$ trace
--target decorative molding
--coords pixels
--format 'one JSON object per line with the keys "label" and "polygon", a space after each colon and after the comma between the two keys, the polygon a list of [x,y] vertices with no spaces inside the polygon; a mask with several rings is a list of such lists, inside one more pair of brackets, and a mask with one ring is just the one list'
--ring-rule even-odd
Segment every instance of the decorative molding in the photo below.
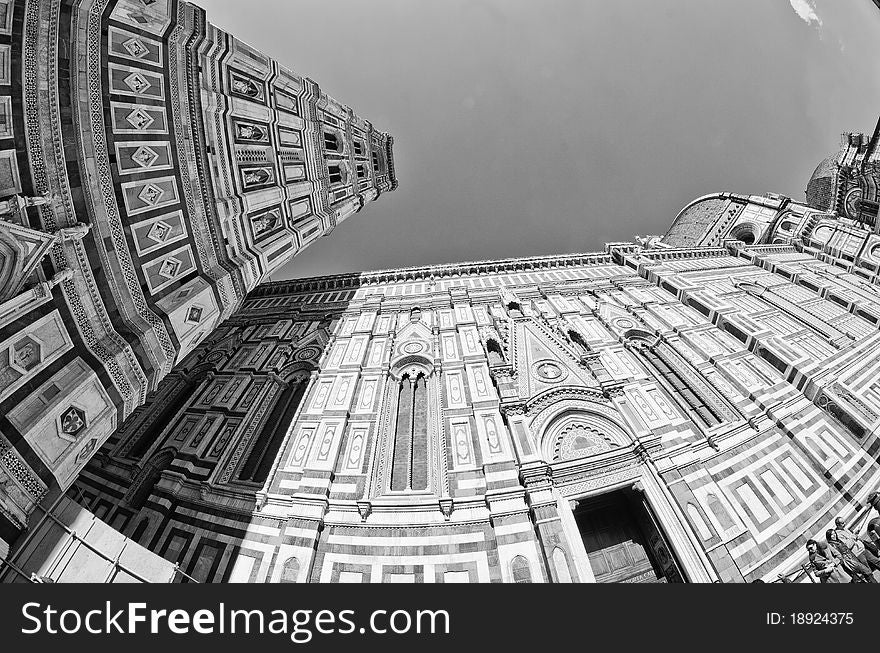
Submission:
{"label": "decorative molding", "polygon": [[249,297],[254,298],[322,291],[331,291],[387,283],[411,282],[471,275],[512,273],[569,267],[613,264],[610,254],[600,253],[582,253],[565,255],[482,261],[392,269],[360,273],[333,275],[297,280],[271,282],[265,283],[252,291]]}

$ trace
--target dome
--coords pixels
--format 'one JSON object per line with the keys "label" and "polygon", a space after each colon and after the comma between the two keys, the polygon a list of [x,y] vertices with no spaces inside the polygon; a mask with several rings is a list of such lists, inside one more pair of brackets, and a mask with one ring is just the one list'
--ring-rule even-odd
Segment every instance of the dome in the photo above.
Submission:
{"label": "dome", "polygon": [[730,204],[728,194],[721,193],[704,196],[693,201],[680,212],[662,239],[662,243],[675,247],[692,247],[705,244],[704,239],[718,222]]}
{"label": "dome", "polygon": [[809,206],[815,209],[822,210],[829,210],[833,205],[834,178],[837,167],[838,154],[834,154],[822,160],[816,168],[809,181],[806,188],[806,201]]}

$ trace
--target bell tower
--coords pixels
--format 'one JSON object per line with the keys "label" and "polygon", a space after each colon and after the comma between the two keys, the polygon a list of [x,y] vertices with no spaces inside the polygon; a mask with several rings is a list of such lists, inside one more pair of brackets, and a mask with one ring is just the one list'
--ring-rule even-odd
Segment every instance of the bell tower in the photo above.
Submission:
{"label": "bell tower", "polygon": [[37,504],[51,505],[108,438],[146,399],[179,362],[240,307],[246,295],[306,247],[397,185],[392,137],[325,92],[317,84],[211,24],[201,7],[173,0],[86,0],[74,3],[22,3],[0,0],[0,273],[0,533],[0,554],[26,528]]}

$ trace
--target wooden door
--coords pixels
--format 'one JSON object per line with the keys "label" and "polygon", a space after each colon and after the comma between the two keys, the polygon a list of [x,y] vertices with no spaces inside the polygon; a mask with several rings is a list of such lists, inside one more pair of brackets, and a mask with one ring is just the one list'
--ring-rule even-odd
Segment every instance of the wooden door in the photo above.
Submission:
{"label": "wooden door", "polygon": [[648,546],[628,502],[619,492],[589,502],[577,511],[575,516],[593,572],[597,582],[665,582],[665,578],[653,563]]}

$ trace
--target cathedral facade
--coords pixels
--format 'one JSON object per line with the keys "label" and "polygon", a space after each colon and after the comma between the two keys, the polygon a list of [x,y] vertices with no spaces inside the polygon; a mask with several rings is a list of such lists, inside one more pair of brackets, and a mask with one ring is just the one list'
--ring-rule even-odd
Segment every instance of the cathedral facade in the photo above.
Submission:
{"label": "cathedral facade", "polygon": [[606,245],[605,252],[421,267],[262,284],[250,293],[239,311],[196,347],[135,415],[111,436],[77,481],[76,494],[93,513],[200,582],[744,582],[790,572],[805,560],[804,542],[839,517],[852,518],[880,483],[877,428],[880,423],[880,296],[876,284],[880,266],[874,138],[847,133],[838,154],[820,165],[807,188],[810,204],[779,196],[708,195],[684,207],[664,236]]}
{"label": "cathedral facade", "polygon": [[203,9],[179,0],[0,0],[0,554],[4,554],[43,504],[69,488],[90,458],[164,380],[187,384],[174,370],[212,331],[240,308],[247,294],[296,254],[382,194],[398,187],[393,164],[393,138],[320,90],[317,83],[292,71],[208,22]]}

